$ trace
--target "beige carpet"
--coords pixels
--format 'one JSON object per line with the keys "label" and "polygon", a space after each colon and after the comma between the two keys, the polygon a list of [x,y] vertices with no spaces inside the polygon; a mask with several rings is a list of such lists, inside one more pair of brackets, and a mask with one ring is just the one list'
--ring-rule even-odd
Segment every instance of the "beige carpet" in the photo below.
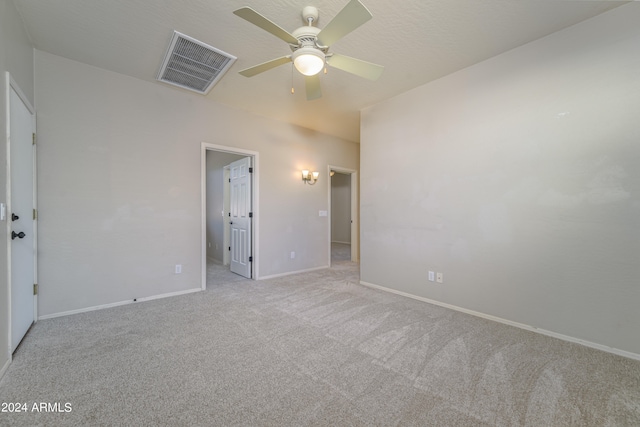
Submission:
{"label": "beige carpet", "polygon": [[[26,413],[0,413],[1,426],[97,426],[452,426],[640,426],[640,362],[583,347],[358,285],[358,267],[350,262],[336,262],[332,269],[264,281],[241,280],[212,264],[208,291],[38,322],[22,344],[0,384],[0,402],[25,402],[30,410]],[[46,403],[70,412],[33,412],[33,404]]]}
{"label": "beige carpet", "polygon": [[331,242],[331,259],[332,263],[346,261],[351,261],[351,245],[343,243]]}

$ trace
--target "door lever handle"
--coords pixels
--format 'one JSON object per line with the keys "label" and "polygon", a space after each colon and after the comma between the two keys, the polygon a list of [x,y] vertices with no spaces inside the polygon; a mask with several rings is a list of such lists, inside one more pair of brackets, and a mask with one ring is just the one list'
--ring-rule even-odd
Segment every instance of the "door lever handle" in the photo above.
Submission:
{"label": "door lever handle", "polygon": [[12,231],[12,240],[16,239],[14,238],[19,238],[21,239],[25,237],[26,236],[24,232],[21,232],[17,233],[14,231]]}

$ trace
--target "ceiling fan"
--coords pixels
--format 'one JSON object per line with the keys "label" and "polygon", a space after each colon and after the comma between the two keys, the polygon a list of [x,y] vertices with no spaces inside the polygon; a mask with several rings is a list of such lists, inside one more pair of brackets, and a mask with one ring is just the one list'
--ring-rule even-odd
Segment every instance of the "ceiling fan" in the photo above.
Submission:
{"label": "ceiling fan", "polygon": [[372,18],[371,14],[359,0],[350,0],[344,8],[322,29],[312,26],[318,18],[318,9],[312,6],[305,7],[302,12],[302,16],[307,25],[300,27],[290,33],[249,7],[244,7],[232,12],[236,15],[261,28],[288,43],[292,51],[291,55],[284,56],[240,71],[241,76],[251,77],[281,65],[292,62],[298,71],[305,76],[305,81],[307,100],[313,100],[321,97],[319,72],[327,65],[370,80],[376,80],[381,74],[385,67],[347,56],[329,52],[329,47],[337,41]]}

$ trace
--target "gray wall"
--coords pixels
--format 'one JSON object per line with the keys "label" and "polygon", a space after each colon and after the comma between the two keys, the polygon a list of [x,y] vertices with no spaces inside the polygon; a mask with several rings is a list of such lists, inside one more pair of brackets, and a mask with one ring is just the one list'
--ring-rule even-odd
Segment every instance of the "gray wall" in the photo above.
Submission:
{"label": "gray wall", "polygon": [[[202,96],[156,83],[142,81],[42,52],[36,50],[36,104],[40,137],[39,173],[40,233],[40,315],[45,316],[146,297],[198,289],[201,285],[201,199],[201,142],[258,151],[258,240],[257,278],[321,267],[329,265],[328,218],[318,216],[319,210],[328,210],[328,178],[323,175],[315,186],[304,185],[300,178],[300,169],[326,170],[330,163],[358,169],[358,144],[222,106]],[[182,264],[182,274],[174,274],[175,264]],[[296,251],[296,259],[290,259],[290,251]]]}
{"label": "gray wall", "polygon": [[[640,290],[640,105],[640,3],[631,3],[582,23],[433,82],[365,110],[362,115],[361,170],[361,281],[639,355],[640,341],[638,337]],[[427,281],[427,270],[444,272],[444,284]]]}
{"label": "gray wall", "polygon": [[224,208],[224,167],[229,164],[246,156],[216,151],[209,150],[206,155],[207,187],[207,257],[223,262],[224,222],[221,213]]}
{"label": "gray wall", "polygon": [[332,191],[331,194],[331,228],[332,226],[331,239],[333,242],[346,243],[351,243],[351,176],[347,174],[335,173],[331,180]]}
{"label": "gray wall", "polygon": [[[0,0],[0,89],[0,133],[0,176],[7,177],[7,155],[6,95],[9,90],[5,83],[5,72],[9,71],[16,82],[32,104],[34,104],[33,55],[33,49],[22,25],[22,20],[11,1],[7,0]],[[0,250],[0,374],[5,369],[10,359],[9,332],[8,257],[6,244],[1,244]],[[7,221],[0,221],[0,241],[5,242],[10,241],[7,232]],[[7,194],[6,179],[3,178],[0,187],[0,202],[7,204]]]}

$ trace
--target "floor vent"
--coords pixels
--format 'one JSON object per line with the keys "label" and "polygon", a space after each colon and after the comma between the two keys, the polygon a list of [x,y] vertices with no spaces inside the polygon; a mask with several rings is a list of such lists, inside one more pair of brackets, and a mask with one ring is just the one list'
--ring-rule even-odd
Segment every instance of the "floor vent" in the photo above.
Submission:
{"label": "floor vent", "polygon": [[174,31],[172,39],[157,77],[157,80],[206,95],[236,60],[236,57],[178,32]]}

